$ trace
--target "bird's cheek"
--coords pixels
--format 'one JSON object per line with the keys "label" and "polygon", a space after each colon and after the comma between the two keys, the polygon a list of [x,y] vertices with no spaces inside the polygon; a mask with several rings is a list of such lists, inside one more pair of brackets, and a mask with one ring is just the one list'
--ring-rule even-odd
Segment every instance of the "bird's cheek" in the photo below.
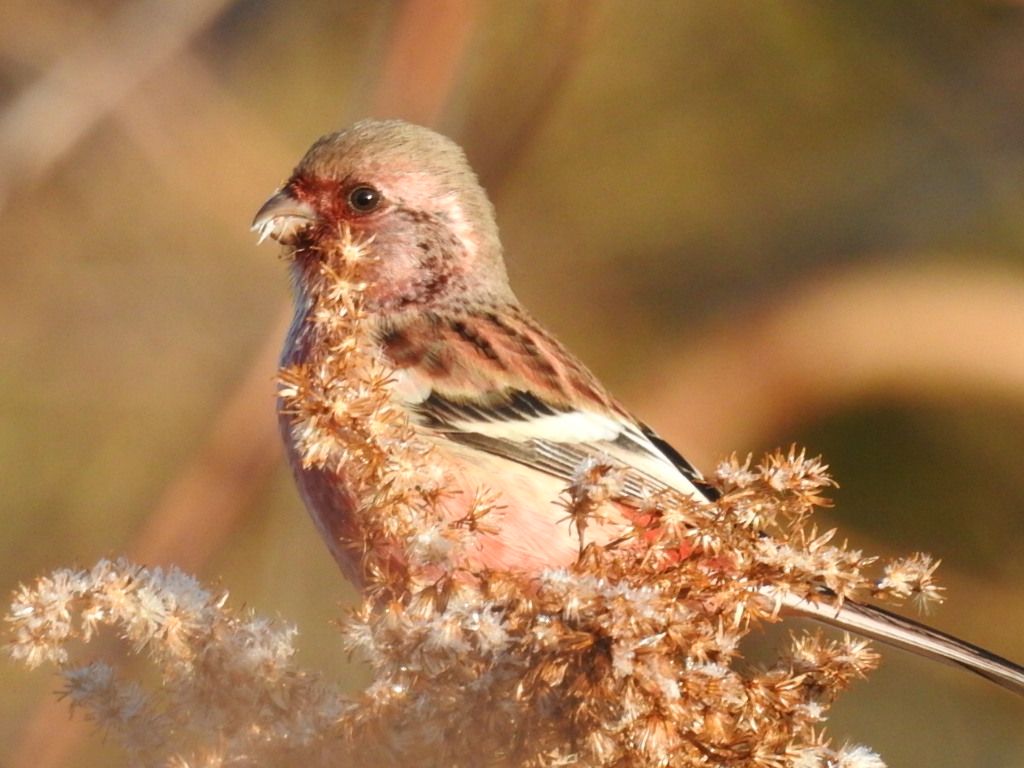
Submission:
{"label": "bird's cheek", "polygon": [[426,279],[421,265],[407,249],[387,247],[384,243],[373,242],[374,255],[372,273],[369,277],[370,291],[378,302],[383,305],[405,305],[418,300],[422,291],[422,286]]}

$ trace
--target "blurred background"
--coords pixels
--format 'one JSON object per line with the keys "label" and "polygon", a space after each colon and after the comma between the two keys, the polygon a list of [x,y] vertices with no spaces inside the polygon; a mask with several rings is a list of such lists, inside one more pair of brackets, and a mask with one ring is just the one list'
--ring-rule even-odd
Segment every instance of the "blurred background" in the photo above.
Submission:
{"label": "blurred background", "polygon": [[[886,556],[924,550],[942,559],[949,601],[928,620],[1007,656],[1024,661],[1024,23],[1024,7],[1015,2],[626,2],[439,0],[292,3],[219,0],[6,0],[0,10],[0,468],[0,584],[5,590],[54,568],[127,553],[144,563],[175,563],[232,592],[233,602],[299,624],[302,659],[358,688],[366,673],[341,652],[332,621],[354,598],[309,524],[279,455],[273,423],[273,377],[288,293],[285,266],[247,230],[253,214],[317,136],[366,115],[399,116],[436,126],[463,143],[496,202],[514,283],[522,299],[634,409],[705,470],[728,454],[799,444],[824,455],[842,486],[825,520],[865,551]],[[885,650],[883,668],[840,700],[828,725],[835,740],[869,744],[892,766],[1019,766],[1024,760],[1024,701],[965,673]],[[58,678],[1,663],[0,767],[118,765],[118,752],[55,701]]]}

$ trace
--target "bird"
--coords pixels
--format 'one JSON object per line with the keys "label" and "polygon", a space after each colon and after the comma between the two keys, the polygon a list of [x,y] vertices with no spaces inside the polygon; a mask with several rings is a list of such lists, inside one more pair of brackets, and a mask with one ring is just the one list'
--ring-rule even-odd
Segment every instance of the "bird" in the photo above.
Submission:
{"label": "bird", "polygon": [[[583,461],[611,458],[627,469],[630,478],[664,487],[700,502],[714,502],[719,492],[680,453],[615,399],[591,372],[523,308],[510,286],[493,206],[458,143],[430,129],[399,120],[366,119],[315,141],[284,184],[258,210],[251,226],[262,241],[270,237],[294,251],[315,252],[316,241],[341,227],[372,244],[374,254],[362,295],[380,357],[393,371],[392,399],[469,494],[483,484],[493,490],[503,502],[502,533],[480,552],[480,565],[492,569],[528,572],[571,564],[578,555],[578,542],[567,530],[556,501]],[[814,600],[786,595],[783,605],[788,611],[966,669],[1024,696],[1024,668],[983,648],[877,606],[854,600]],[[347,541],[353,538],[353,492],[340,474],[304,466],[287,414],[278,414],[287,454],[302,498],[339,565],[350,579],[359,582],[359,570]],[[282,365],[301,364],[312,352],[303,330],[311,305],[302,264],[293,260],[295,315],[282,352]],[[836,596],[821,586],[823,597]]]}

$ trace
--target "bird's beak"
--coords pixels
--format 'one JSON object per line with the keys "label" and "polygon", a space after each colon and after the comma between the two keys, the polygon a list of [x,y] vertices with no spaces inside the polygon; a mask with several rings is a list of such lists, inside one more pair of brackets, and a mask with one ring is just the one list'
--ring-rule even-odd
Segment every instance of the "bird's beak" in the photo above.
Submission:
{"label": "bird's beak", "polygon": [[259,244],[270,237],[285,245],[294,245],[299,235],[317,220],[317,215],[314,209],[307,203],[297,200],[284,189],[277,192],[264,203],[255,216],[251,229],[259,234]]}

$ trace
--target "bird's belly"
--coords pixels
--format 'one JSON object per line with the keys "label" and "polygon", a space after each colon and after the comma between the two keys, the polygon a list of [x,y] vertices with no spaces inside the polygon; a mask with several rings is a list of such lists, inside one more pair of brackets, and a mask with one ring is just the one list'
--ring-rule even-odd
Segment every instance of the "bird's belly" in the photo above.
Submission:
{"label": "bird's belly", "polygon": [[279,417],[279,426],[284,440],[286,457],[293,473],[300,496],[315,525],[333,557],[349,580],[358,586],[363,583],[359,545],[364,537],[355,514],[356,502],[343,473],[324,469],[303,467],[301,456],[291,437],[290,418],[282,414]]}
{"label": "bird's belly", "polygon": [[[486,520],[486,528],[497,532],[480,532],[464,552],[465,565],[504,571],[535,572],[545,568],[566,566],[574,562],[581,549],[578,530],[570,524],[565,507],[560,503],[565,485],[564,481],[496,456],[460,446],[442,438],[434,438],[432,460],[445,468],[451,487],[438,507],[438,517],[453,522],[467,516],[482,491],[496,498],[496,507]],[[360,502],[346,478],[344,466],[338,471],[304,467],[291,437],[288,417],[281,416],[280,425],[288,457],[301,497],[328,549],[348,579],[359,585],[363,582],[364,535],[356,511]],[[584,542],[604,543],[624,533],[621,525],[592,521],[586,526]]]}
{"label": "bird's belly", "polygon": [[[469,556],[478,565],[494,570],[535,572],[545,568],[569,566],[578,557],[581,546],[579,531],[571,522],[565,504],[565,481],[500,457],[457,445],[445,440],[435,449],[443,452],[464,500],[460,508],[450,511],[449,516],[465,515],[481,490],[495,494],[499,504],[489,523],[498,533],[479,536]],[[606,543],[624,533],[624,525],[590,520],[585,527],[584,543]]]}

